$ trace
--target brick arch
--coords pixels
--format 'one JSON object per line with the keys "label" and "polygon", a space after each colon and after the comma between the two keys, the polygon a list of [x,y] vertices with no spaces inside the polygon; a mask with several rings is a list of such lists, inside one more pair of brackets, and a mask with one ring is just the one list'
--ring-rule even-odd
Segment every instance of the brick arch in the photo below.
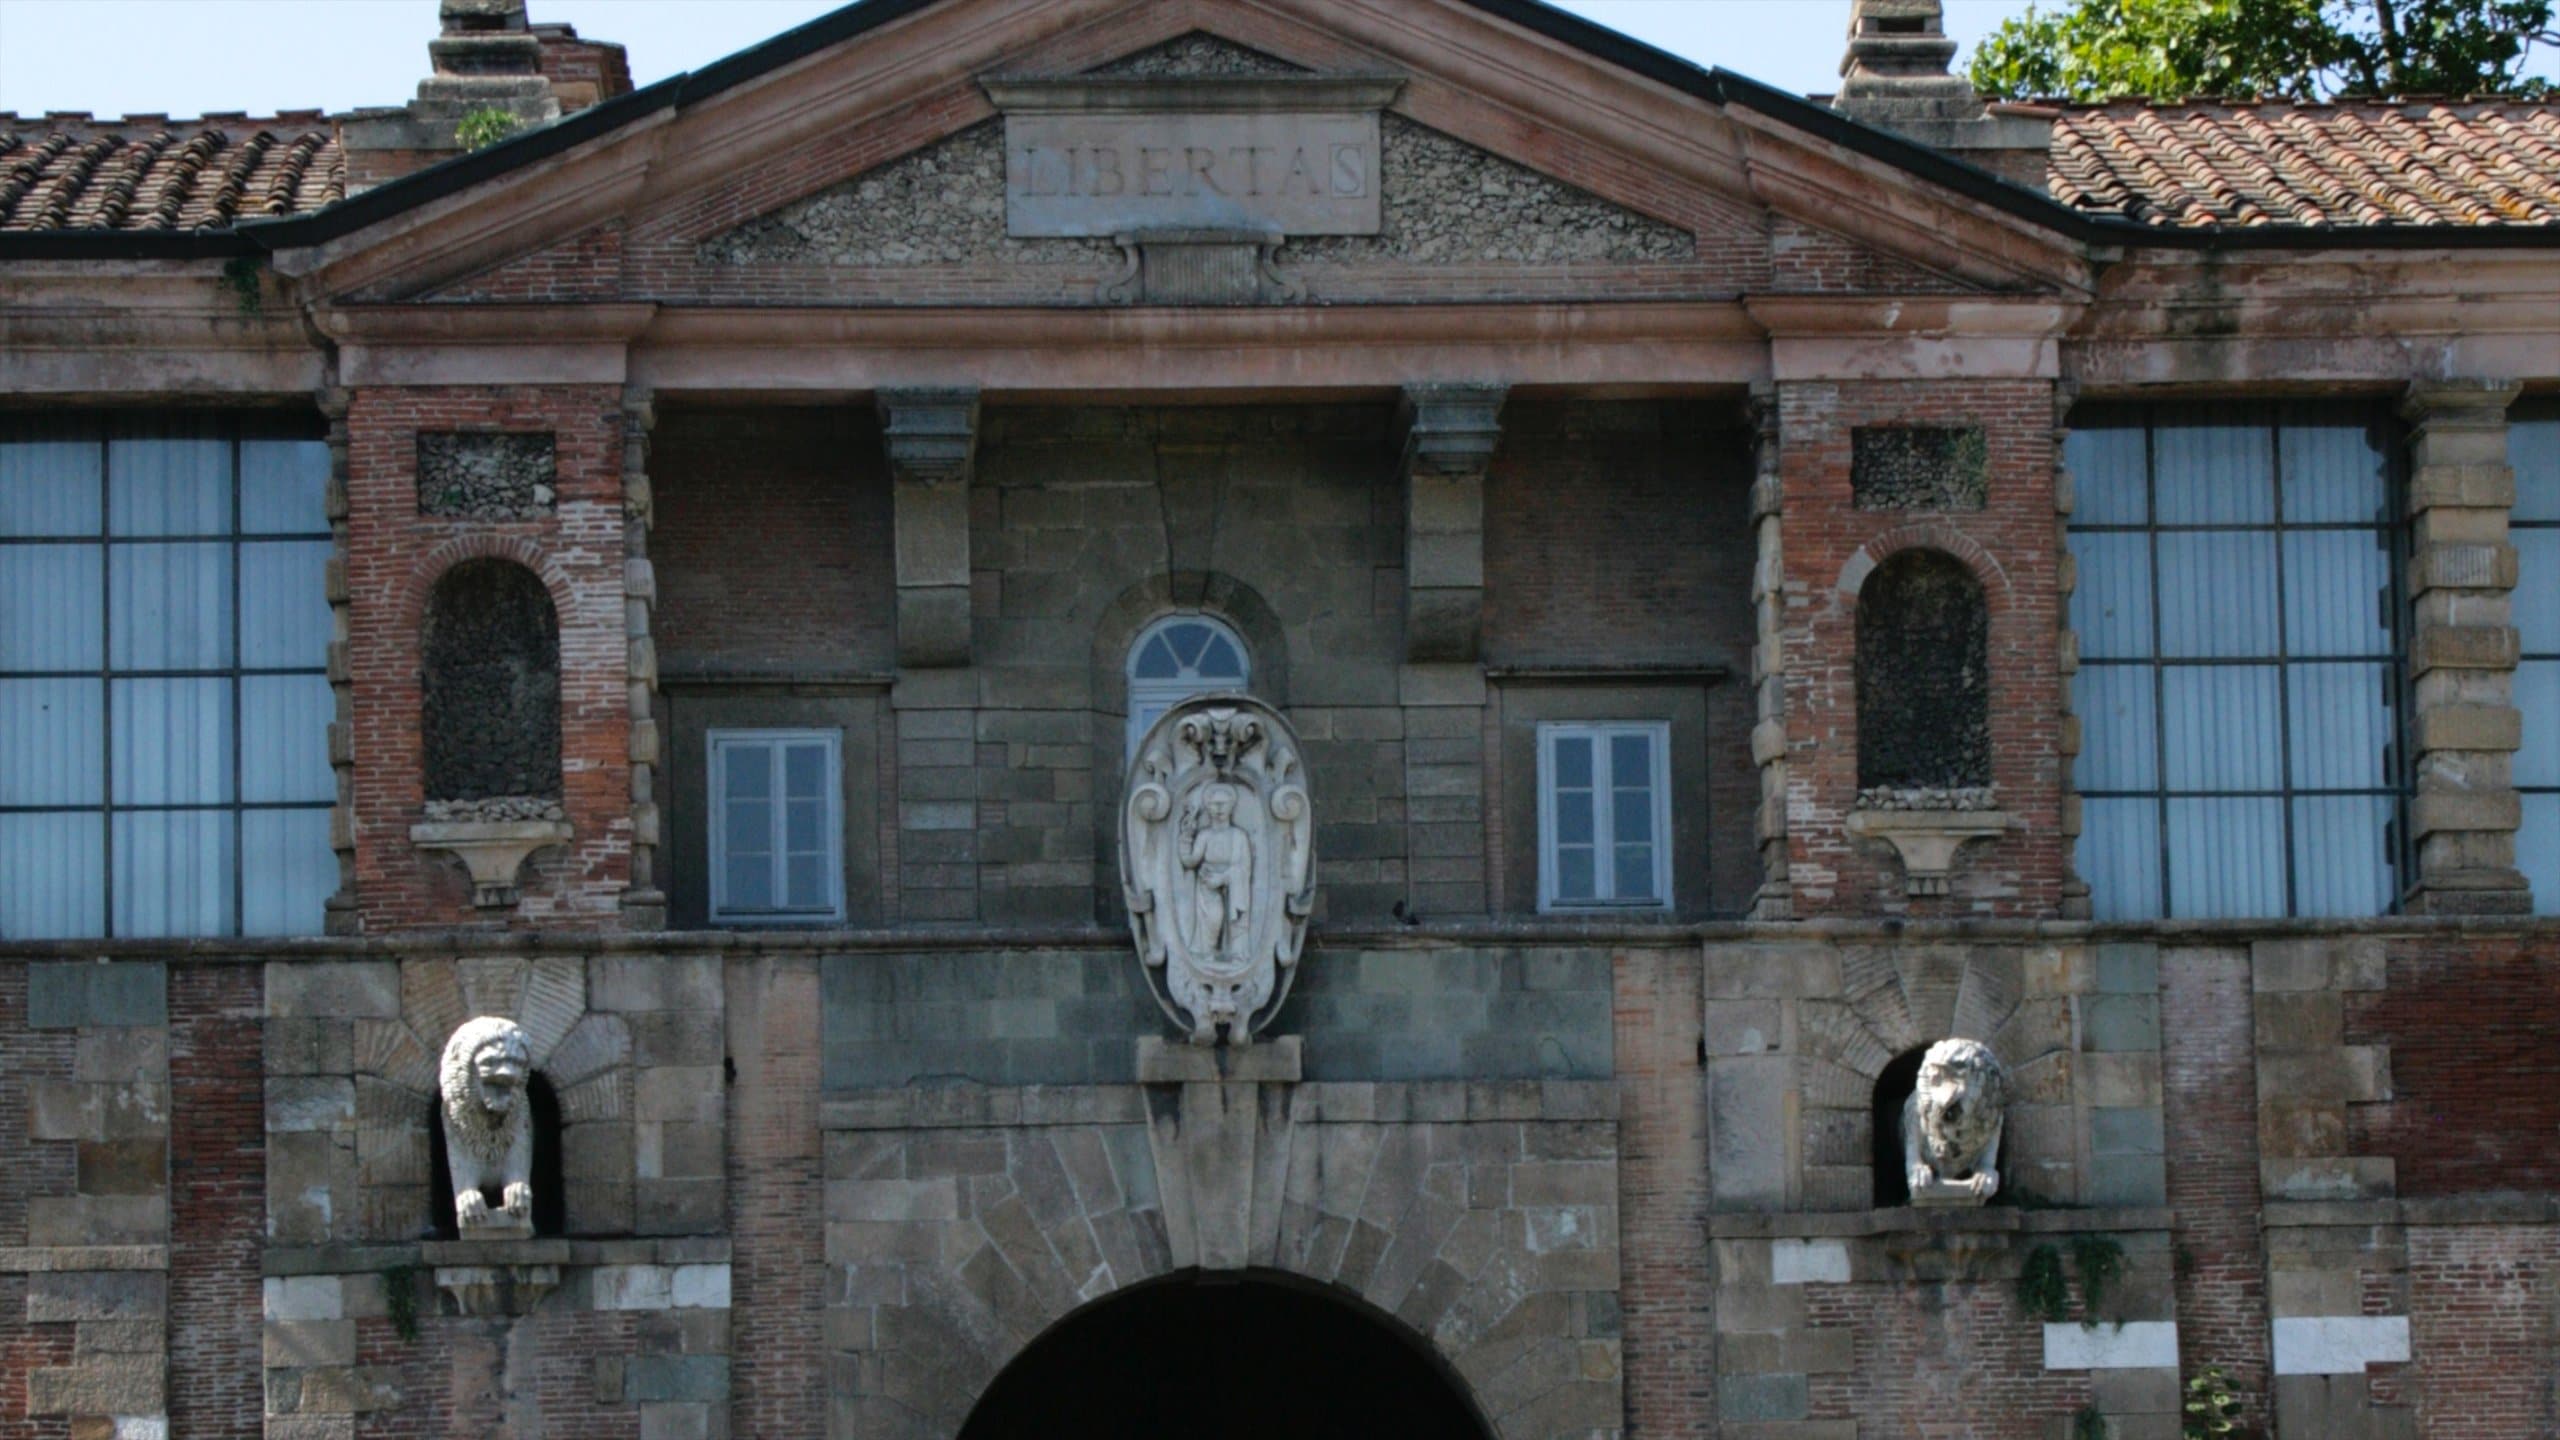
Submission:
{"label": "brick arch", "polygon": [[1803,1007],[1803,1053],[1873,1081],[1893,1058],[1941,1039],[1968,1038],[1984,1041],[2012,1069],[2063,1046],[2067,1038],[2020,1023],[2024,965],[2015,952],[1917,947],[1850,949],[1843,953],[1844,995],[1839,999],[1806,1001]]}
{"label": "brick arch", "polygon": [[2007,610],[2011,597],[2011,583],[1996,556],[1974,539],[1949,524],[1932,521],[1901,526],[1873,537],[1843,563],[1835,584],[1840,595],[1854,605],[1872,573],[1895,554],[1911,550],[1935,550],[1963,564],[1981,585],[1988,613],[1995,617]]}
{"label": "brick arch", "polygon": [[478,533],[454,537],[428,551],[418,559],[400,585],[396,597],[398,621],[406,633],[415,633],[424,622],[427,607],[438,582],[456,566],[475,559],[497,559],[515,563],[535,575],[544,586],[565,629],[573,617],[583,621],[576,591],[560,561],[534,540],[521,536]]}

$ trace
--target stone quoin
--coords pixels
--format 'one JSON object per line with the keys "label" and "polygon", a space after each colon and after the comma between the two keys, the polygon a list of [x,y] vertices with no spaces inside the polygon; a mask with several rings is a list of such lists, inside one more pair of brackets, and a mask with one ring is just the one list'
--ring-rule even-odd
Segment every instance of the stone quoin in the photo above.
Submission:
{"label": "stone quoin", "polygon": [[1938,0],[1833,0],[1796,18],[1849,28],[1838,94],[1805,99],[1671,57],[1529,0],[865,0],[694,73],[635,88],[625,53],[513,0],[411,0],[431,68],[410,101],[338,114],[0,118],[0,1437],[983,1439],[1025,1434],[1784,1440],[2179,1435],[2192,1380],[2220,1370],[2247,1434],[2510,1440],[2560,1424],[2560,304],[2560,108],[2520,98],[1986,104],[1957,73]]}

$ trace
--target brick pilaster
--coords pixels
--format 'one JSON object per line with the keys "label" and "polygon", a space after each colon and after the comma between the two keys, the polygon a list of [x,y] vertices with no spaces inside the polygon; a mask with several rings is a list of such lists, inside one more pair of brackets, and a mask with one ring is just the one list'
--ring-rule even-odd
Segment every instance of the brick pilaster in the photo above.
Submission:
{"label": "brick pilaster", "polygon": [[2410,666],[2413,679],[2411,716],[2415,779],[2412,827],[2417,840],[2417,873],[2406,903],[2414,913],[2526,913],[2531,895],[2514,859],[2521,804],[2513,786],[2512,759],[2520,741],[2520,719],[2511,695],[2519,643],[2510,612],[2518,560],[2507,533],[2515,486],[2507,455],[2506,411],[2518,387],[2479,381],[2427,381],[2411,386],[2402,408],[2412,425],[2408,508],[2412,525]]}

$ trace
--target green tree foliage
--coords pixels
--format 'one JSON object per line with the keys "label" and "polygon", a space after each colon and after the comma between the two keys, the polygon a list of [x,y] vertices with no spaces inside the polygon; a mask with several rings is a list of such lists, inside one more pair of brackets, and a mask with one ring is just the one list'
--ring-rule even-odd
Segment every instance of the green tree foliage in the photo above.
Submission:
{"label": "green tree foliage", "polygon": [[2007,98],[2050,97],[2089,101],[2131,95],[2168,100],[2213,94],[2311,100],[2350,95],[2550,94],[2550,82],[2520,76],[2535,45],[2560,44],[2554,25],[2555,0],[2063,0],[2054,10],[2037,7],[2004,23],[1975,48],[1967,72],[1978,89]]}

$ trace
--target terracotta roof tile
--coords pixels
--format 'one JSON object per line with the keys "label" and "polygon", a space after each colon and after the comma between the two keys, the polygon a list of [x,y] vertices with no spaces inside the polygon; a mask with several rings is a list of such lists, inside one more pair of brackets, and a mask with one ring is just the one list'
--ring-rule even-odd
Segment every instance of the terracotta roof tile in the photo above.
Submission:
{"label": "terracotta roof tile", "polygon": [[2414,100],[2313,105],[2131,102],[2057,107],[2048,180],[2054,198],[2085,212],[2161,227],[2560,225],[2560,108],[2527,102]]}
{"label": "terracotta roof tile", "polygon": [[0,232],[81,230],[184,231],[227,228],[235,222],[308,213],[345,198],[344,150],[335,123],[319,111],[306,111],[261,118],[227,114],[176,123],[156,114],[102,122],[80,113],[27,117],[0,112]]}

